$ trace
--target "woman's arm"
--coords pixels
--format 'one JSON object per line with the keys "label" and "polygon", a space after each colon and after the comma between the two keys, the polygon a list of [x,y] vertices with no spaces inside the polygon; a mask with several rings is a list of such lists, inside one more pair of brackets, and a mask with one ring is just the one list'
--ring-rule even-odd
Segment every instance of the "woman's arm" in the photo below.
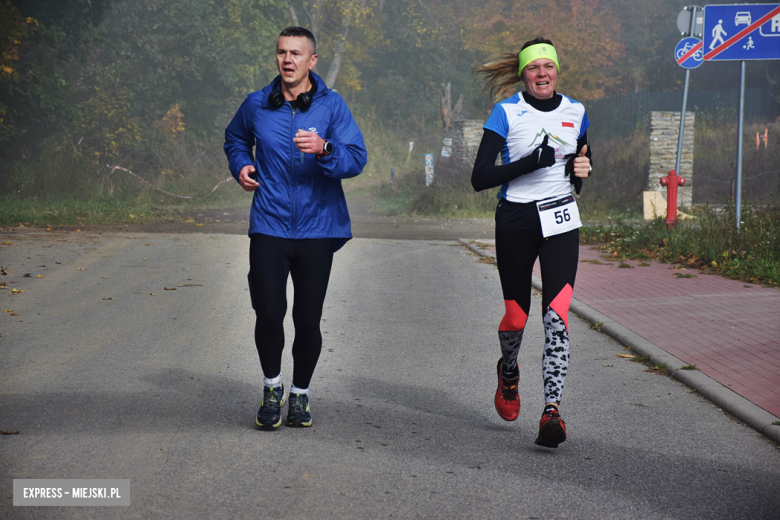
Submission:
{"label": "woman's arm", "polygon": [[554,149],[548,145],[548,139],[546,135],[541,145],[529,155],[509,164],[495,165],[495,160],[506,140],[495,132],[485,129],[481,140],[471,177],[472,185],[476,192],[500,186],[520,176],[544,167],[552,166],[555,162]]}

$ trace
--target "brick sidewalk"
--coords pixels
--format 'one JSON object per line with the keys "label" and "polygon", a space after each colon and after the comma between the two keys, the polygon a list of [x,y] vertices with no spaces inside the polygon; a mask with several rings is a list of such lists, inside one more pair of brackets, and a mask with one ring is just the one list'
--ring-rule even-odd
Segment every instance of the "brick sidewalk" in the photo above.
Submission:
{"label": "brick sidewalk", "polygon": [[[619,268],[619,261],[607,260],[590,246],[580,246],[580,260],[573,297],[614,320],[684,362],[697,367],[706,375],[774,415],[780,417],[780,290],[699,273],[696,269],[684,271],[668,264],[650,261],[648,266],[640,266],[640,261],[626,261],[633,268]],[[693,275],[689,279],[675,275]],[[540,275],[537,262],[535,274]],[[492,245],[486,249],[496,251]]]}

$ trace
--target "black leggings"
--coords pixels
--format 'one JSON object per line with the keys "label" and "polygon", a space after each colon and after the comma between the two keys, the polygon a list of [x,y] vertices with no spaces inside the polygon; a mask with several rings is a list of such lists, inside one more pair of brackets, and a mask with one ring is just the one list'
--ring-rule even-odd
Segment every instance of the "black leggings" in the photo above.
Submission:
{"label": "black leggings", "polygon": [[539,258],[543,286],[542,303],[543,320],[545,332],[545,343],[542,367],[545,391],[545,402],[560,403],[569,361],[568,313],[577,269],[579,248],[579,229],[544,238],[540,230],[528,230],[509,228],[496,225],[496,246],[497,262],[506,309],[506,313],[499,326],[499,338],[502,351],[503,366],[512,371],[516,365],[523,334],[530,308],[532,273],[535,260]]}
{"label": "black leggings", "polygon": [[308,388],[321,352],[322,342],[320,324],[333,258],[333,239],[288,239],[253,233],[250,237],[250,271],[248,276],[251,301],[256,314],[255,340],[265,378],[272,378],[280,374],[282,354],[285,342],[283,323],[287,308],[286,290],[288,274],[292,277],[294,289],[294,299],[292,316],[295,330],[292,353],[294,363],[292,385],[301,388]]}

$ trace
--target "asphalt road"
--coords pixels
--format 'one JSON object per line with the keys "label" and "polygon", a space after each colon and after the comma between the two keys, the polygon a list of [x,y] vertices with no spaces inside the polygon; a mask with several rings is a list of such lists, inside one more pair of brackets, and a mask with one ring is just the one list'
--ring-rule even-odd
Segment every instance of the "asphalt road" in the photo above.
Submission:
{"label": "asphalt road", "polygon": [[[499,352],[496,329],[504,310],[496,269],[451,240],[354,239],[337,254],[323,316],[324,348],[312,386],[313,428],[258,431],[253,421],[262,393],[261,373],[253,342],[253,317],[246,285],[248,239],[244,235],[212,234],[200,228],[198,234],[25,231],[0,232],[0,264],[7,269],[0,298],[0,321],[0,430],[17,434],[0,435],[0,518],[235,518],[505,518],[770,519],[780,517],[780,452],[776,444],[735,420],[680,383],[623,358],[623,347],[573,315],[570,320],[573,352],[562,409],[571,436],[558,450],[543,449],[533,444],[542,407],[540,299],[535,296],[521,354],[521,417],[507,424],[494,412],[495,365]],[[12,479],[131,479],[131,507],[12,507]],[[282,372],[288,385],[292,368],[287,348]]]}

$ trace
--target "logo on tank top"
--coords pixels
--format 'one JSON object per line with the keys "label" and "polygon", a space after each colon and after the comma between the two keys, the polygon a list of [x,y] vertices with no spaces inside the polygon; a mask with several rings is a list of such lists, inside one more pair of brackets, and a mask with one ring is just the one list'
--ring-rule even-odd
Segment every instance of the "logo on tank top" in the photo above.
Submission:
{"label": "logo on tank top", "polygon": [[546,131],[547,130],[543,129],[538,133],[537,133],[533,140],[533,146],[538,146],[543,139],[546,134],[549,138],[548,143],[549,145],[554,147],[553,143],[562,146],[572,146],[560,138],[558,136]]}

